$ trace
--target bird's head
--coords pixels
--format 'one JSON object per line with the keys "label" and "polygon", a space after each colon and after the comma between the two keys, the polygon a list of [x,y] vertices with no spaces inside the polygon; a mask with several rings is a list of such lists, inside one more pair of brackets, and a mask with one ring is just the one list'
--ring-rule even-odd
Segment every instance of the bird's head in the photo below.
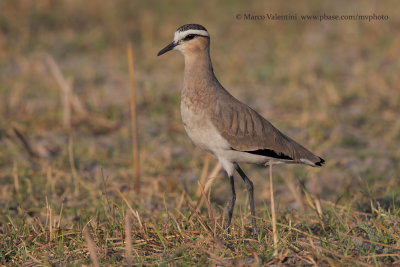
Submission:
{"label": "bird's head", "polygon": [[174,40],[164,48],[158,52],[157,57],[171,50],[179,50],[182,54],[187,55],[193,53],[197,53],[205,51],[209,48],[209,44],[210,38],[209,34],[205,27],[201,25],[197,24],[185,24],[177,29],[174,36]]}

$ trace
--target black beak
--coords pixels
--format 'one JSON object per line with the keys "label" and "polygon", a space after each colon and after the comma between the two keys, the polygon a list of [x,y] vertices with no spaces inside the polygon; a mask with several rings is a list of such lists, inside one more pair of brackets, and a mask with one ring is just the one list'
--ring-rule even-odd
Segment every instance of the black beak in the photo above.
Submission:
{"label": "black beak", "polygon": [[158,52],[157,56],[159,56],[173,49],[177,44],[173,42],[172,42],[169,44],[161,50]]}

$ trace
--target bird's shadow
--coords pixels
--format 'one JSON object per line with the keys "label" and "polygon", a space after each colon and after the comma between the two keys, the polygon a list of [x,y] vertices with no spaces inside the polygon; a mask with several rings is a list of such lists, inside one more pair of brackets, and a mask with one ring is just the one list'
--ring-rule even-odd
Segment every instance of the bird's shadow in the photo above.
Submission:
{"label": "bird's shadow", "polygon": [[373,213],[375,208],[376,209],[386,211],[392,211],[398,209],[400,206],[400,195],[395,195],[393,196],[389,196],[381,198],[374,199],[358,203],[356,206],[356,209],[362,212],[369,213]]}

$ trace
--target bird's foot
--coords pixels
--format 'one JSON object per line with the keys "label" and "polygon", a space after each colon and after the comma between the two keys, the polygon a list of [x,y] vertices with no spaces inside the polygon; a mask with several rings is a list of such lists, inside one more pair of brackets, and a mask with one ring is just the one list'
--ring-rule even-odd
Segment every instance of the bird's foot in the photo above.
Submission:
{"label": "bird's foot", "polygon": [[229,234],[231,233],[231,229],[230,225],[231,227],[230,223],[226,225],[225,228],[226,233]]}
{"label": "bird's foot", "polygon": [[253,238],[257,240],[258,240],[258,235],[259,231],[257,227],[258,226],[253,226]]}
{"label": "bird's foot", "polygon": [[256,231],[255,233],[253,230],[253,238],[257,240],[258,240],[258,232]]}

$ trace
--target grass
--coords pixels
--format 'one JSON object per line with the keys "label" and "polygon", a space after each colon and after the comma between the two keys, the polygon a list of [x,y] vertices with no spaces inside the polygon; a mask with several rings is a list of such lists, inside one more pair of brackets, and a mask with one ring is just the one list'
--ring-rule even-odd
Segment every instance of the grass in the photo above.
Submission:
{"label": "grass", "polygon": [[[55,207],[47,206],[43,215],[44,221],[24,215],[14,219],[8,216],[4,219],[2,245],[2,260],[9,263],[72,264],[90,264],[88,249],[95,252],[97,261],[110,264],[124,264],[126,256],[126,235],[131,234],[132,241],[133,264],[207,264],[211,262],[224,264],[233,263],[255,264],[259,262],[270,263],[281,261],[288,264],[333,264],[339,261],[344,264],[367,265],[392,264],[398,262],[398,249],[399,231],[395,229],[399,222],[399,209],[384,210],[379,207],[373,207],[373,211],[369,213],[360,212],[350,205],[346,206],[336,206],[329,202],[324,202],[323,216],[320,218],[311,212],[304,214],[297,212],[278,212],[278,257],[273,257],[272,229],[268,215],[257,219],[261,232],[258,240],[252,240],[248,216],[242,214],[234,220],[232,231],[229,235],[223,229],[223,216],[216,216],[216,234],[214,236],[212,223],[206,214],[197,213],[192,205],[193,200],[183,193],[182,197],[166,197],[166,201],[178,208],[159,208],[152,211],[141,205],[131,209],[125,207],[123,199],[102,197],[92,214],[88,211],[83,214],[79,211],[68,227],[69,218]],[[91,250],[82,236],[83,229],[89,230],[96,248]],[[125,230],[124,217],[129,217],[131,221],[129,234]]]}
{"label": "grass", "polygon": [[[335,5],[313,1],[288,5],[275,2],[244,3],[237,1],[204,2],[205,7],[195,3],[172,1],[174,4],[117,0],[99,5],[97,1],[49,1],[31,2],[22,0],[0,2],[0,96],[0,263],[6,265],[213,265],[265,265],[269,264],[347,266],[379,266],[400,264],[400,189],[398,181],[400,168],[400,123],[398,117],[399,89],[399,38],[396,34],[399,20],[395,12],[397,1],[387,1],[378,7],[370,3]],[[236,180],[237,201],[230,234],[224,228],[229,186],[222,172],[218,173],[209,191],[202,192],[198,182],[206,187],[217,161],[191,145],[180,120],[179,107],[183,67],[181,55],[171,53],[159,58],[155,54],[172,39],[173,31],[179,26],[190,21],[204,24],[211,33],[211,51],[216,75],[233,95],[249,104],[286,133],[328,161],[325,167],[317,169],[300,166],[273,166],[276,217],[277,255],[274,255],[274,236],[272,231],[268,169],[255,166],[242,166],[255,185],[256,214],[260,234],[257,240],[252,238],[250,214],[245,187],[240,178]],[[343,21],[339,22],[256,22],[235,20],[235,15],[245,12],[295,12],[299,14],[350,13],[354,10],[361,14],[382,12],[391,18],[384,22]],[[134,190],[129,99],[129,75],[125,47],[131,42],[133,49],[141,177],[140,194]],[[57,78],[57,68],[63,76]]]}

